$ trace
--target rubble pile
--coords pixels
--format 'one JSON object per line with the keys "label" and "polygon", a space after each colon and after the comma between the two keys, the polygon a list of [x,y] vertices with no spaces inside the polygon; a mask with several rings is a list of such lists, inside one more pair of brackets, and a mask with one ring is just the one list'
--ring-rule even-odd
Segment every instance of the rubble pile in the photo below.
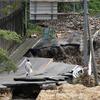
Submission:
{"label": "rubble pile", "polygon": [[[50,26],[48,27],[52,27],[56,30],[56,34],[57,33],[67,34],[67,32],[71,31],[69,30],[74,31],[76,30],[79,31],[81,34],[83,30],[83,16],[81,15],[67,15],[65,16],[61,16],[56,20],[52,20],[40,22],[42,24]],[[94,30],[95,28],[98,29],[100,28],[100,19],[98,18],[93,17],[89,17],[89,25],[91,30]]]}
{"label": "rubble pile", "polygon": [[0,89],[0,100],[11,100],[12,98],[12,94],[11,89],[6,88],[4,89]]}
{"label": "rubble pile", "polygon": [[75,85],[69,84],[64,84],[62,85],[57,87],[57,89],[53,90],[42,90],[38,96],[36,100],[100,100],[100,86],[98,86],[90,88],[84,86],[79,84]]}
{"label": "rubble pile", "polygon": [[81,75],[78,77],[73,79],[73,84],[81,84],[87,87],[94,87],[95,85],[95,80],[93,75],[89,76],[86,72],[85,74]]}
{"label": "rubble pile", "polygon": [[[61,39],[62,38],[66,38],[67,42],[70,43],[74,43],[76,42],[81,43],[82,36],[83,30],[83,15],[80,15],[76,14],[78,15],[74,15],[58,16],[60,17],[56,20],[52,20],[40,22],[41,23],[48,25],[49,27],[53,27],[56,31],[56,34],[60,34]],[[100,29],[100,18],[98,17],[99,18],[95,17],[90,17],[89,15],[89,27],[92,35],[93,34],[96,32],[94,31]],[[80,54],[79,53],[76,57],[72,56],[76,54],[75,53],[78,51],[76,51],[73,55],[69,56],[71,54],[67,53],[66,51],[66,54],[68,54],[67,59],[63,59],[64,62],[68,63],[77,64],[82,65],[81,64],[83,63],[80,63],[79,62],[81,62],[82,58]],[[94,41],[96,41],[96,48],[94,48],[95,50],[95,57],[97,64],[99,70],[100,68],[99,69],[100,64],[100,35],[96,37]],[[58,55],[56,60],[58,61],[63,58],[60,54],[60,56]],[[77,59],[77,61],[75,60]],[[78,62],[78,63],[76,63],[77,62]]]}
{"label": "rubble pile", "polygon": [[66,55],[65,57],[63,53],[59,53],[54,57],[54,61],[59,61],[57,62],[62,61],[65,63],[72,64],[82,65],[82,57],[81,53],[78,48],[74,47],[67,47],[69,48],[64,48],[64,50],[66,54]]}

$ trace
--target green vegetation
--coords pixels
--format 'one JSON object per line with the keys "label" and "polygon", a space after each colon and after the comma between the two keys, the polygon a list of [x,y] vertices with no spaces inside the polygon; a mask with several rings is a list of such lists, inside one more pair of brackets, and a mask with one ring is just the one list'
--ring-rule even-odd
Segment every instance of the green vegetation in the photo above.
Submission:
{"label": "green vegetation", "polygon": [[[7,52],[7,51],[4,50],[0,48],[0,72],[4,72],[5,71],[9,72],[13,70],[15,72],[17,69],[13,62],[9,59]],[[21,36],[20,36],[15,32],[14,32],[7,30],[0,30],[0,38],[11,41],[16,41],[14,42],[20,43],[21,41]]]}
{"label": "green vegetation", "polygon": [[[67,12],[74,11],[74,10],[78,12],[80,12],[82,10],[82,6],[81,3],[77,2],[78,3],[68,3],[62,2],[64,3],[58,3],[59,7],[58,5],[58,11],[61,12]],[[74,7],[75,7],[75,8],[74,9]]]}
{"label": "green vegetation", "polygon": [[100,15],[100,0],[90,0],[89,5],[89,12],[94,15],[94,14],[98,14],[99,13]]}
{"label": "green vegetation", "polygon": [[42,31],[43,31],[42,27],[36,24],[34,24],[34,25],[30,23],[28,24],[27,35],[30,36],[33,34],[36,34],[37,36],[41,35]]}
{"label": "green vegetation", "polygon": [[19,35],[15,32],[7,30],[0,30],[0,38],[6,39],[7,40],[11,40],[16,42],[19,43],[21,42],[21,36]]}
{"label": "green vegetation", "polygon": [[14,1],[12,4],[8,4],[8,1],[1,1],[3,2],[7,5],[1,9],[0,8],[0,13],[1,13],[5,16],[9,15],[10,13],[18,8],[20,4],[19,0]]}
{"label": "green vegetation", "polygon": [[[67,12],[74,11],[74,7],[75,7],[75,11],[78,12],[82,11],[82,8],[83,4],[81,3],[59,3],[58,10],[61,12]],[[100,15],[100,0],[90,0],[88,5],[89,9],[89,13],[93,15],[96,14],[98,14],[99,13]]]}
{"label": "green vegetation", "polygon": [[6,51],[0,48],[0,72],[8,71],[6,72],[14,71],[14,73],[17,69],[13,62],[10,60],[8,56]]}
{"label": "green vegetation", "polygon": [[10,5],[7,6],[1,9],[0,10],[1,13],[6,16],[9,15],[11,7]]}
{"label": "green vegetation", "polygon": [[11,5],[11,9],[16,10],[18,7],[19,9],[20,3],[20,2],[21,1],[17,0]]}

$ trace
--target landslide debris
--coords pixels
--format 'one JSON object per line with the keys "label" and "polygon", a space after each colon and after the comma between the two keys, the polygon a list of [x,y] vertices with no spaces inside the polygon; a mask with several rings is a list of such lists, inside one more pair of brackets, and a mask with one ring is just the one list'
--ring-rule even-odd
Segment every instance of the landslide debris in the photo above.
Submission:
{"label": "landslide debris", "polygon": [[100,100],[100,86],[93,87],[89,88],[79,84],[75,85],[69,84],[64,84],[62,85],[57,87],[57,89],[53,90],[42,90],[38,96],[36,100]]}

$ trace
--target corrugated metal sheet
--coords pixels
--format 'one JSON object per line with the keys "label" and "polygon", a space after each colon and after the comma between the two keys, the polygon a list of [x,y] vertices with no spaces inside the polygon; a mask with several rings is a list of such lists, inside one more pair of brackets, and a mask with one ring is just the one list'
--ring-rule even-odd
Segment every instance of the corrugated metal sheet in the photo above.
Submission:
{"label": "corrugated metal sheet", "polygon": [[46,20],[53,19],[57,19],[57,15],[53,15],[54,12],[54,14],[57,13],[57,3],[55,2],[50,3],[52,2],[36,2],[30,1],[30,19],[33,20]]}

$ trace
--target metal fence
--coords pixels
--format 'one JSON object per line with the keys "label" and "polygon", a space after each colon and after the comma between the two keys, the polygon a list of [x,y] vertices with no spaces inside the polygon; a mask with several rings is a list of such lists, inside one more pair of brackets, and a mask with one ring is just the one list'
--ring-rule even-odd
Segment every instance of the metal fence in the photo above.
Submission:
{"label": "metal fence", "polygon": [[[26,31],[25,30],[24,15],[25,14],[24,10],[25,12],[24,7],[21,7],[19,8],[13,12],[11,14],[0,19],[0,29],[14,31],[16,32],[24,38]],[[9,55],[12,51],[16,50],[15,49],[19,44],[13,41],[2,39],[4,38],[0,38],[0,48],[2,48],[8,51]]]}
{"label": "metal fence", "polygon": [[18,9],[9,15],[0,19],[0,29],[9,30],[14,31],[21,35],[22,36],[26,35],[25,34],[25,30],[24,17],[24,8],[22,7]]}

